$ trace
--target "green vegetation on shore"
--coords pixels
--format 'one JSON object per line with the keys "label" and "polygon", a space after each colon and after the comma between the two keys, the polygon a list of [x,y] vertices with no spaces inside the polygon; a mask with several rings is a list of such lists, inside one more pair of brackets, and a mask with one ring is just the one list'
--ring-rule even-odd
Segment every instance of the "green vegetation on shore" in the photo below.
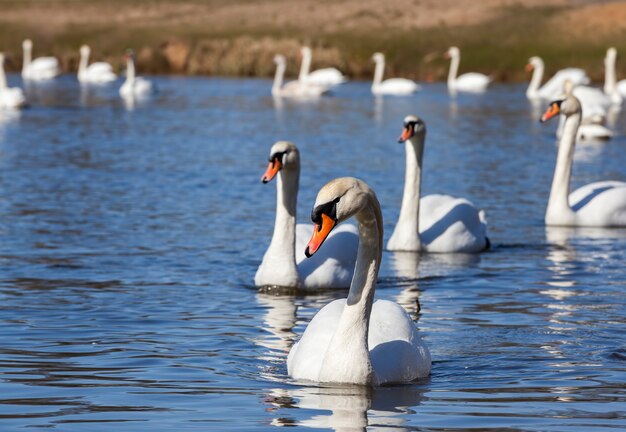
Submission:
{"label": "green vegetation on shore", "polygon": [[[0,49],[8,54],[8,69],[18,70],[21,64],[21,41],[28,36],[35,42],[35,56],[56,55],[66,72],[77,70],[78,46],[85,42],[92,45],[94,60],[107,60],[121,70],[123,51],[132,46],[138,53],[138,67],[142,72],[242,76],[271,76],[274,70],[273,55],[280,52],[289,58],[288,70],[293,76],[297,70],[299,45],[308,44],[314,48],[314,67],[336,66],[355,79],[370,79],[373,72],[372,53],[379,50],[387,55],[387,76],[399,75],[420,80],[445,80],[448,64],[441,56],[449,45],[458,45],[462,50],[461,71],[475,71],[490,74],[498,81],[522,81],[528,79],[523,67],[530,56],[539,55],[545,59],[548,73],[567,66],[583,67],[594,80],[603,77],[603,59],[607,46],[614,46],[626,57],[626,34],[621,28],[596,34],[577,34],[558,20],[576,6],[551,6],[527,7],[522,0],[516,5],[498,9],[483,21],[477,23],[449,25],[442,21],[427,27],[394,26],[394,20],[404,13],[399,2],[397,12],[386,10],[384,17],[376,10],[359,9],[349,18],[344,18],[331,28],[318,26],[325,2],[318,7],[304,1],[302,13],[311,15],[311,26],[291,25],[289,15],[273,23],[269,18],[255,20],[255,13],[270,15],[274,4],[278,15],[284,0],[237,2],[241,9],[217,18],[211,13],[234,5],[224,0],[158,0],[90,2],[85,0],[0,0]],[[626,58],[618,63],[618,77],[626,77]],[[415,7],[414,13],[429,14],[428,6]],[[133,8],[124,14],[130,2]],[[417,6],[425,2],[414,0]]]}

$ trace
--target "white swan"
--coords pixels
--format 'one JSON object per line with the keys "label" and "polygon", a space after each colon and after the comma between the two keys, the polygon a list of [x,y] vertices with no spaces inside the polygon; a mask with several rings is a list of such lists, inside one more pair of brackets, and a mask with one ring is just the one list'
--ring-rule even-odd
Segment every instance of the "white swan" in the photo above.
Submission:
{"label": "white swan", "polygon": [[120,88],[119,91],[120,96],[124,98],[144,97],[150,95],[154,90],[152,82],[142,77],[138,77],[136,76],[134,60],[134,53],[132,50],[128,50],[125,55],[127,65],[126,70],[126,79]]}
{"label": "white swan", "polygon": [[302,61],[298,80],[301,85],[314,85],[330,87],[338,85],[346,82],[347,78],[336,68],[326,68],[317,70],[310,72],[312,57],[312,50],[307,46],[301,48]]}
{"label": "white swan", "polygon": [[286,66],[286,58],[282,55],[275,55],[274,60],[277,66],[272,89],[272,95],[276,97],[309,98],[316,98],[321,96],[329,91],[329,87],[317,85],[303,85],[298,81],[291,81],[284,84],[283,83]]}
{"label": "white swan", "polygon": [[48,80],[54,78],[60,74],[59,64],[57,59],[53,57],[42,57],[32,60],[32,42],[29,38],[23,41],[23,58],[22,77],[26,80]]}
{"label": "white swan", "polygon": [[569,95],[565,100],[552,102],[540,121],[545,122],[561,113],[566,117],[563,133],[559,143],[555,170],[544,222],[548,225],[606,227],[621,227],[626,226],[626,183],[617,181],[605,181],[588,184],[569,194],[569,188],[577,130],[581,122],[581,104],[575,96]]}
{"label": "white swan", "polygon": [[393,78],[382,81],[385,67],[385,58],[383,53],[375,53],[371,59],[376,63],[374,77],[371,90],[374,95],[409,95],[421,89],[421,86],[415,83],[414,81],[402,78]]}
{"label": "white swan", "polygon": [[415,326],[402,307],[391,301],[379,300],[374,302],[375,286],[382,256],[383,224],[381,209],[375,193],[363,181],[347,177],[332,180],[319,191],[311,216],[315,226],[313,234],[306,251],[307,256],[314,256],[335,225],[353,216],[357,219],[359,226],[359,246],[357,263],[347,299],[335,300],[320,310],[309,323],[299,342],[293,346],[288,356],[287,365],[289,375],[295,379],[327,383],[342,383],[372,385],[409,382],[429,375],[431,368],[430,352],[422,342]]}
{"label": "white swan", "polygon": [[8,86],[4,69],[4,54],[0,52],[0,108],[7,108],[9,109],[20,108],[26,105],[26,100],[21,88],[16,87],[10,88]]}
{"label": "white swan", "polygon": [[[577,131],[577,140],[608,140],[614,136],[613,131],[603,124],[606,120],[607,116],[609,112],[606,107],[592,104],[588,100],[586,106],[580,98],[582,113],[589,112],[589,117],[583,115],[582,119]],[[581,94],[576,92],[570,80],[566,80],[564,86],[561,99],[573,94]],[[561,114],[556,133],[556,137],[560,139],[562,136],[565,124],[565,116]],[[582,87],[583,94],[588,94],[585,89],[589,89],[589,87]],[[591,89],[599,92],[597,89]]]}
{"label": "white swan", "polygon": [[82,83],[90,83],[97,84],[106,83],[114,81],[117,77],[113,70],[112,66],[108,63],[104,62],[95,62],[91,64],[88,64],[91,50],[89,46],[83,45],[80,49],[80,57],[78,73],[78,81]]}
{"label": "white swan", "polygon": [[559,70],[553,77],[540,87],[544,72],[544,62],[539,56],[532,56],[529,60],[525,70],[533,72],[526,94],[528,99],[555,99],[562,95],[565,82],[567,80],[571,81],[573,86],[584,85],[588,84],[590,81],[583,69],[577,68],[568,68]]}
{"label": "white swan", "polygon": [[356,227],[348,224],[335,232],[328,240],[334,244],[326,252],[312,260],[305,260],[304,252],[305,246],[312,232],[311,224],[296,224],[296,208],[300,169],[299,151],[292,142],[280,141],[271,146],[268,169],[262,178],[263,184],[271,181],[277,174],[277,202],[275,226],[271,242],[255,275],[255,286],[273,286],[290,287],[308,290],[316,290],[326,288],[348,288],[355,266],[358,244],[358,235]]}
{"label": "white swan", "polygon": [[[616,77],[616,66],[617,50],[613,47],[609,47],[604,60],[605,71],[604,93],[610,97],[613,104],[617,106],[621,106],[623,102],[623,98],[626,97],[626,80],[623,80],[618,83]],[[620,88],[623,84],[624,90],[623,94]]]}
{"label": "white swan", "polygon": [[425,123],[419,118],[411,115],[404,118],[404,130],[398,142],[405,142],[406,159],[405,185],[399,218],[393,233],[387,244],[387,249],[394,251],[418,251],[442,253],[477,253],[489,248],[489,241],[486,235],[487,224],[484,211],[479,211],[468,199],[436,194],[421,198],[421,178],[423,153],[426,131]]}
{"label": "white swan", "polygon": [[450,67],[447,81],[448,89],[451,94],[455,94],[457,92],[463,92],[480,93],[485,91],[491,82],[492,78],[484,74],[471,72],[463,74],[457,77],[460,60],[460,52],[459,48],[454,46],[449,48],[445,55],[446,57],[451,59]]}

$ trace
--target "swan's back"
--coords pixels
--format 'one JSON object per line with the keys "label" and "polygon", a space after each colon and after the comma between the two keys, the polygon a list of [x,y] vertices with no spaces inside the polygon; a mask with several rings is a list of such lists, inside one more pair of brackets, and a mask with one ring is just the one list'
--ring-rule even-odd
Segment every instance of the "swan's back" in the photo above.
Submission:
{"label": "swan's back", "polygon": [[376,86],[376,92],[387,94],[409,94],[417,91],[421,88],[416,83],[410,80],[402,78],[393,78],[385,80]]}
{"label": "swan's back", "polygon": [[23,91],[19,88],[15,87],[13,88],[6,88],[0,91],[0,107],[7,108],[18,108],[22,107],[26,105],[26,100]]}
{"label": "swan's back", "polygon": [[626,183],[618,181],[602,181],[585,185],[576,190],[569,195],[569,203],[573,211],[575,212],[578,225],[587,226],[602,226],[609,227],[626,226]]}
{"label": "swan's back", "polygon": [[307,83],[312,84],[323,86],[329,86],[341,84],[347,81],[347,79],[340,71],[335,68],[325,68],[323,69],[316,70],[308,74],[306,81]]}
{"label": "swan's back", "polygon": [[359,241],[358,230],[354,225],[346,223],[338,226],[334,229],[325,241],[326,245],[310,258],[306,258],[304,254],[307,244],[313,233],[313,224],[296,224],[296,261],[303,288],[311,290],[327,288],[349,288],[356,262]]}
{"label": "swan's back", "polygon": [[447,195],[434,194],[423,197],[420,201],[419,224],[422,245],[428,252],[451,253],[449,252],[472,253],[483,251],[487,247],[486,232],[486,221],[484,215],[467,199],[454,197]]}
{"label": "swan's back", "polygon": [[470,72],[461,75],[457,77],[455,83],[457,90],[472,92],[473,91],[475,92],[484,91],[488,86],[492,79],[488,76],[480,73]]}
{"label": "swan's back", "polygon": [[559,71],[538,90],[540,96],[547,99],[552,98],[556,98],[562,95],[565,82],[567,80],[571,81],[574,86],[584,85],[589,83],[589,79],[584,70],[577,68],[566,68]]}

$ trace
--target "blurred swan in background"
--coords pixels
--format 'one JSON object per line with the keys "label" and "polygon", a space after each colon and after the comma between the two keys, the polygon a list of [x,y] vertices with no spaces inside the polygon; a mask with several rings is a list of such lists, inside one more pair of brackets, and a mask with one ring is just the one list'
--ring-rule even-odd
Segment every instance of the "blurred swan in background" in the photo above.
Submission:
{"label": "blurred swan in background", "polygon": [[78,73],[78,81],[82,83],[90,83],[97,84],[106,83],[114,81],[117,77],[113,70],[112,66],[108,63],[104,62],[95,62],[91,64],[88,64],[91,51],[89,46],[83,45],[80,49],[80,59]]}
{"label": "blurred swan in background", "polygon": [[526,96],[530,99],[547,99],[551,100],[557,98],[562,95],[564,85],[566,80],[570,80],[574,86],[587,85],[590,81],[584,70],[579,68],[570,68],[562,69],[556,72],[553,77],[540,87],[544,72],[544,62],[539,56],[532,56],[529,60],[526,66],[527,71],[532,71],[532,77],[526,92]]}
{"label": "blurred swan in background", "polygon": [[298,80],[301,85],[313,85],[329,87],[338,85],[346,82],[347,78],[337,69],[332,67],[320,69],[310,72],[312,57],[312,49],[306,46],[301,48],[302,61]]}
{"label": "blurred swan in background", "polygon": [[491,82],[492,78],[484,74],[472,72],[463,74],[457,77],[460,60],[460,51],[458,47],[453,46],[443,55],[451,60],[447,82],[449,93],[454,94],[457,92],[463,92],[480,93],[485,91]]}
{"label": "blurred swan in background", "polygon": [[145,78],[136,76],[134,58],[134,53],[132,50],[128,50],[125,55],[126,65],[126,79],[120,88],[119,94],[124,98],[144,97],[149,95],[153,92],[154,88],[151,82]]}
{"label": "blurred swan in background", "polygon": [[57,59],[54,57],[42,57],[32,60],[32,50],[33,44],[30,39],[23,40],[23,60],[22,75],[23,79],[36,81],[41,80],[49,80],[54,78],[60,74],[59,64]]}
{"label": "blurred swan in background", "polygon": [[316,98],[321,96],[329,91],[328,86],[315,85],[311,84],[305,85],[298,81],[291,81],[283,84],[286,67],[286,58],[282,55],[275,55],[274,60],[277,67],[272,88],[272,95],[276,97],[309,98]]}
{"label": "blurred swan in background", "polygon": [[421,87],[413,81],[402,78],[393,78],[382,81],[384,73],[385,65],[385,58],[383,53],[375,53],[372,58],[376,65],[375,70],[374,77],[371,90],[374,95],[409,95],[421,89]]}
{"label": "blurred swan in background", "polygon": [[7,83],[6,76],[4,69],[4,63],[5,57],[3,53],[0,53],[0,108],[14,109],[24,107],[26,104],[26,100],[22,89],[17,87],[10,88]]}

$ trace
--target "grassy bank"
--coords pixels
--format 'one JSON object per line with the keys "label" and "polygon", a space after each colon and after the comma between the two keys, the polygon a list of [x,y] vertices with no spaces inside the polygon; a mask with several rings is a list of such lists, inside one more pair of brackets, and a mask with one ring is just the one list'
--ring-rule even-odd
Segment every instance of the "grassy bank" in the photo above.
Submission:
{"label": "grassy bank", "polygon": [[[66,72],[77,70],[78,46],[86,42],[92,46],[94,59],[109,61],[121,70],[123,51],[132,46],[138,53],[138,67],[142,72],[242,76],[272,76],[274,69],[272,60],[274,53],[284,53],[289,59],[288,71],[293,75],[297,71],[298,49],[303,43],[314,47],[314,67],[336,66],[355,79],[370,79],[374,70],[370,55],[378,50],[387,54],[388,75],[400,75],[420,80],[440,80],[446,77],[448,63],[441,56],[449,45],[459,45],[463,53],[461,71],[473,70],[490,74],[499,81],[519,81],[527,79],[524,66],[529,56],[539,55],[545,58],[549,72],[568,66],[583,66],[594,79],[601,79],[603,72],[602,58],[608,46],[616,46],[625,58],[618,62],[618,76],[626,77],[626,2],[593,3],[584,1],[571,5],[558,0],[521,0],[503,5],[499,0],[465,1],[394,0],[386,2],[363,0],[326,1],[300,0],[239,1],[234,3],[226,0],[155,0],[94,2],[87,0],[0,0],[0,49],[8,54],[8,69],[18,70],[21,64],[21,41],[28,36],[35,42],[35,56],[54,55],[59,58]],[[597,17],[605,26],[586,28],[583,24]]]}

